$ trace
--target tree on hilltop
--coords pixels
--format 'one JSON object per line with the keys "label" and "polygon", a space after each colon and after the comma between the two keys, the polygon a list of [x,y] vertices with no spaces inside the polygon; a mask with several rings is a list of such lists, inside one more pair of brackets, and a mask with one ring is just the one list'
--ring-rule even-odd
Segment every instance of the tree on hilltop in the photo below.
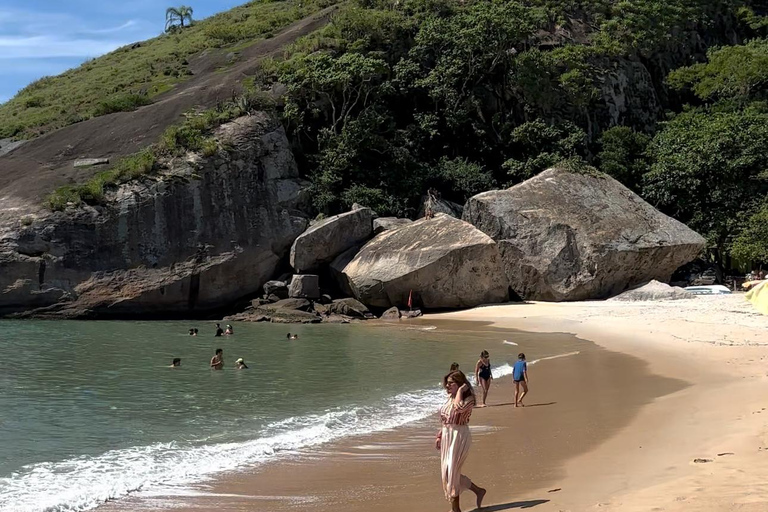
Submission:
{"label": "tree on hilltop", "polygon": [[185,26],[185,20],[187,20],[190,26],[193,22],[192,16],[193,12],[193,8],[188,6],[183,5],[178,7],[169,7],[166,11],[166,21],[165,30],[170,31],[177,27],[176,23],[178,23],[178,27],[182,30]]}

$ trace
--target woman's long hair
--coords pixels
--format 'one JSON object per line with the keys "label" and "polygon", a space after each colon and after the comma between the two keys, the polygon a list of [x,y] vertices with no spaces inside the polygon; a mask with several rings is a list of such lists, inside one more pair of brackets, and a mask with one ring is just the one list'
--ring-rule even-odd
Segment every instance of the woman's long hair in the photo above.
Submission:
{"label": "woman's long hair", "polygon": [[444,388],[446,387],[449,378],[454,382],[460,387],[466,383],[468,387],[468,390],[465,396],[469,396],[470,395],[474,396],[474,392],[472,387],[464,373],[458,370],[447,373],[443,378],[442,383]]}

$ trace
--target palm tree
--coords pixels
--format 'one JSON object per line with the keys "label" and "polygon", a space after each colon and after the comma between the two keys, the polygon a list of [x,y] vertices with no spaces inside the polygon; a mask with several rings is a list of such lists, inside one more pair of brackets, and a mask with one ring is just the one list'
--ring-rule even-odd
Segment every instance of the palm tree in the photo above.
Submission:
{"label": "palm tree", "polygon": [[178,7],[169,7],[166,11],[166,31],[169,31],[175,27],[175,23],[178,22],[181,29],[185,28],[185,20],[187,20],[189,25],[191,25],[193,21],[192,17],[193,11],[192,7],[182,5]]}

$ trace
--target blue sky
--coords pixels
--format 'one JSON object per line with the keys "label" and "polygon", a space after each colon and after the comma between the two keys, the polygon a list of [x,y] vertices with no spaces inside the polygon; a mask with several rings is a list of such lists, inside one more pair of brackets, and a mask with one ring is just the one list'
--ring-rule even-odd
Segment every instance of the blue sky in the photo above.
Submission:
{"label": "blue sky", "polygon": [[0,103],[7,101],[19,90],[32,81],[45,76],[58,74],[91,58],[104,54],[128,43],[142,40],[158,35],[164,29],[165,9],[172,5],[189,4],[194,10],[194,19],[200,19],[241,4],[247,0],[185,0],[178,3],[154,0],[130,0],[121,2],[110,0],[0,0]]}

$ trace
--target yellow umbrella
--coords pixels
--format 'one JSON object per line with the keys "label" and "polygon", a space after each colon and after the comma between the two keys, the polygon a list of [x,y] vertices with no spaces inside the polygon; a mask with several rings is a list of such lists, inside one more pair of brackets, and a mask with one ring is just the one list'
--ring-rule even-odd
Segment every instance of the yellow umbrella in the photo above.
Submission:
{"label": "yellow umbrella", "polygon": [[768,316],[768,281],[763,280],[749,290],[745,295],[746,299],[750,301],[758,311]]}

